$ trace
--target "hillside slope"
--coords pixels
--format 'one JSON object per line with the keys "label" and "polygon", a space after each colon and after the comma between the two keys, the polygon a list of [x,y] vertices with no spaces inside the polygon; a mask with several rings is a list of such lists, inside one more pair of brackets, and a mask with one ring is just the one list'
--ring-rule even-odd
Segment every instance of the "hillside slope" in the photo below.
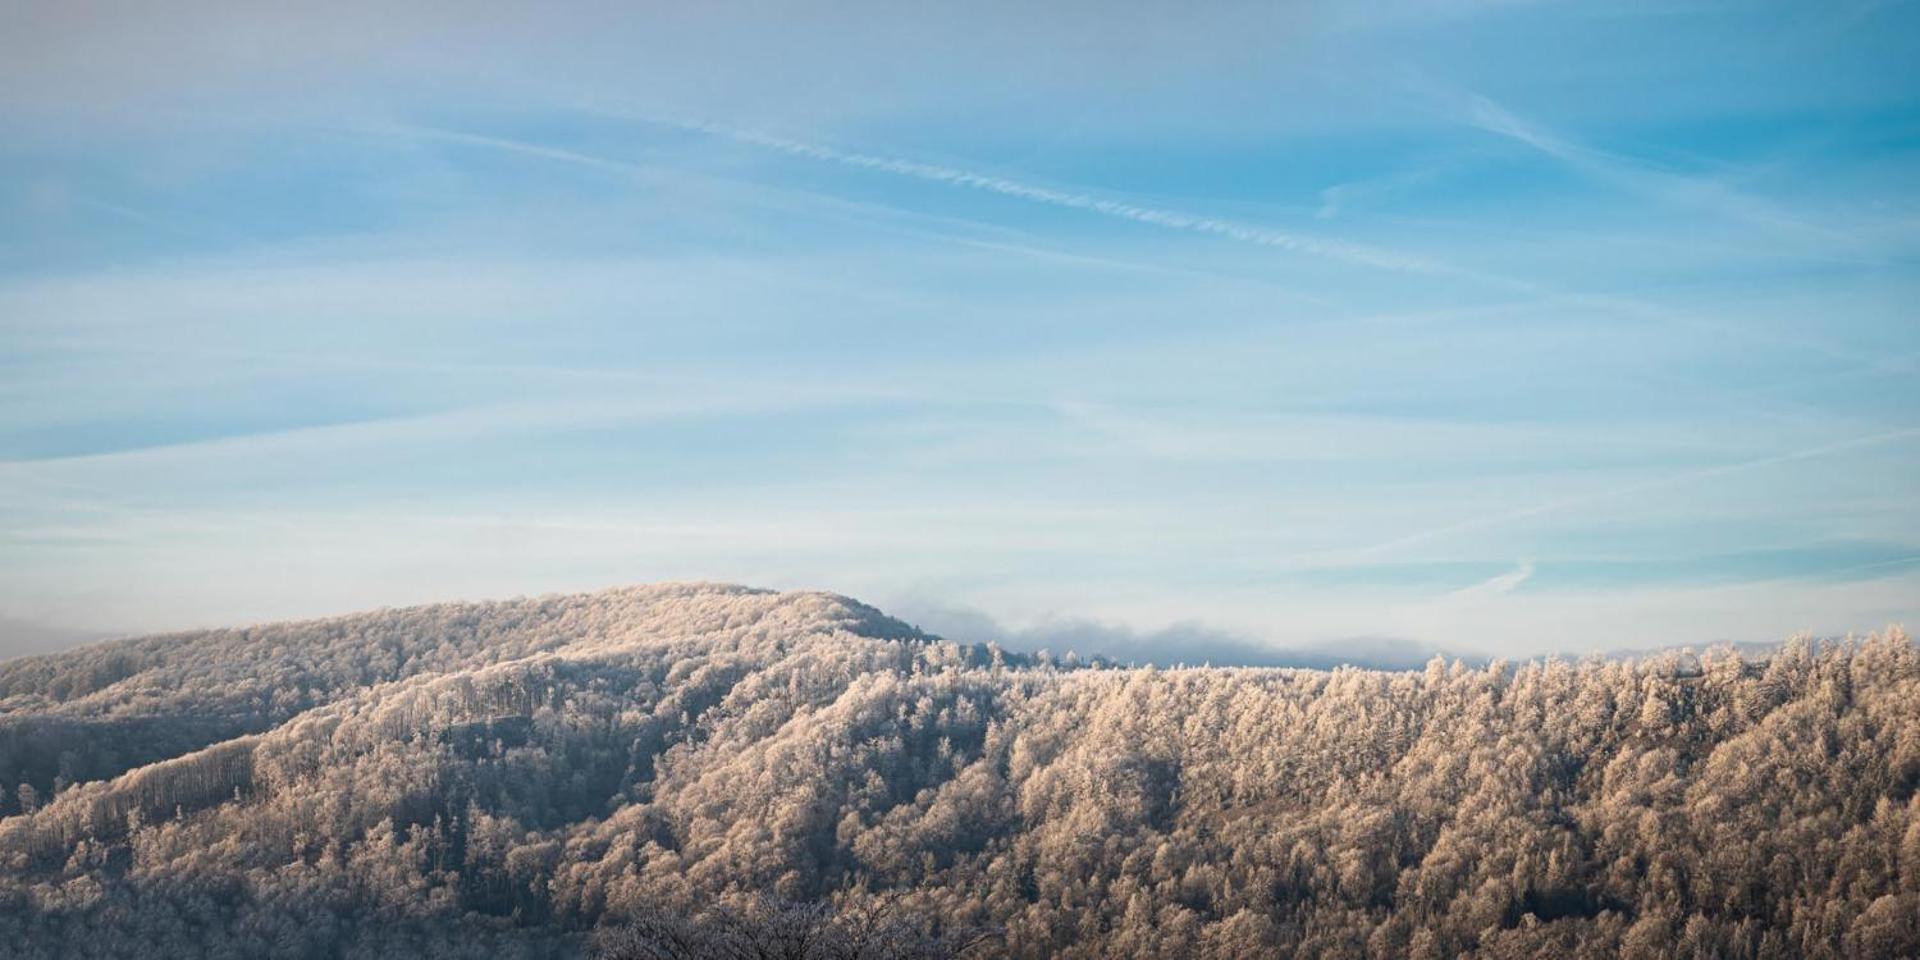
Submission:
{"label": "hillside slope", "polygon": [[678,584],[501,603],[443,605],[268,627],[133,640],[0,665],[0,786],[12,788],[0,825],[0,942],[28,956],[577,956],[588,931],[768,896],[854,911],[883,898],[939,929],[993,930],[972,956],[1905,956],[1920,948],[1920,653],[1901,635],[1842,645],[1791,644],[1761,661],[1735,655],[1473,669],[1437,661],[1421,672],[1236,669],[1061,671],[932,637],[841,596]]}
{"label": "hillside slope", "polygon": [[594,647],[740,647],[745,641],[803,636],[809,629],[853,628],[873,637],[910,636],[914,630],[854,601],[818,593],[778,597],[768,591],[706,584],[680,584],[498,602],[441,604],[309,621],[119,640],[70,652],[0,663],[0,784],[31,783],[38,791],[107,777],[243,734],[262,732],[302,713],[387,684],[425,675],[448,675],[548,654],[578,655]]}

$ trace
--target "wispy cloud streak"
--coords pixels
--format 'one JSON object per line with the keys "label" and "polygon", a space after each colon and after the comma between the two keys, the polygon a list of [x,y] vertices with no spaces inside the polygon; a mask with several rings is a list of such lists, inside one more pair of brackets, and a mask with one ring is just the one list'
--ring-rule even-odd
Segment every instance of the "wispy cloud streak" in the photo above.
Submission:
{"label": "wispy cloud streak", "polygon": [[1487,514],[1389,540],[1353,551],[1358,557],[1382,554],[1460,533],[1553,514],[1570,508],[1604,503],[1641,493],[1770,466],[1821,458],[1836,454],[1920,437],[1920,428],[1907,428],[1874,434],[1760,458],[1666,475],[1590,494],[1551,501],[1519,509]]}
{"label": "wispy cloud streak", "polygon": [[1762,200],[1742,193],[1715,179],[1670,173],[1572,142],[1483,95],[1469,94],[1463,98],[1467,121],[1477,128],[1516,141],[1602,183],[1655,200],[1706,211],[1726,219],[1821,243],[1823,253],[1831,253],[1832,245],[1852,239],[1845,233],[1793,216]]}
{"label": "wispy cloud streak", "polygon": [[1142,205],[939,164],[853,151],[734,126],[701,121],[669,120],[655,117],[627,116],[634,119],[777,151],[793,156],[973,190],[1169,229],[1209,235],[1239,242],[1393,271],[1435,275],[1462,275],[1462,271],[1430,259],[1373,246],[1300,234],[1167,208]]}
{"label": "wispy cloud streak", "polygon": [[622,175],[647,175],[662,172],[653,166],[607,158],[520,140],[489,136],[434,127],[395,123],[354,130],[354,132],[425,140],[433,140],[491,149],[574,165]]}
{"label": "wispy cloud streak", "polygon": [[1536,570],[1532,560],[1522,560],[1514,569],[1449,593],[1442,600],[1446,602],[1472,602],[1508,594],[1530,579]]}

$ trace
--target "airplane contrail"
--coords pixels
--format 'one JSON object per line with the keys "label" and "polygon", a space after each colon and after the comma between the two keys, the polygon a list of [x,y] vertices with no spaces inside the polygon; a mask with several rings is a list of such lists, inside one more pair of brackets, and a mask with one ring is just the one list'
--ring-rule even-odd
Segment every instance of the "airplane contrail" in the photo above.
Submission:
{"label": "airplane contrail", "polygon": [[1466,272],[1429,259],[1366,245],[1299,234],[1161,207],[1154,207],[1037,185],[1029,182],[932,163],[854,151],[733,126],[701,121],[676,120],[598,109],[602,113],[683,130],[825,162],[986,192],[1061,208],[1072,209],[1163,228],[1211,235],[1241,242],[1389,270],[1420,274],[1466,276]]}

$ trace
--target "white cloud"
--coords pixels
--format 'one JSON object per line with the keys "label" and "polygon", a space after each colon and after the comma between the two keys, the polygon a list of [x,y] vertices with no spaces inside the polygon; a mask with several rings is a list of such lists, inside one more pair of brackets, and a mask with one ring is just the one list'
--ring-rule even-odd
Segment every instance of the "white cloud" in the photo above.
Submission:
{"label": "white cloud", "polygon": [[1431,541],[1485,528],[1509,524],[1561,512],[1576,507],[1593,506],[1627,498],[1642,493],[1761,468],[1828,457],[1850,451],[1920,438],[1920,427],[1879,432],[1792,451],[1710,467],[1670,473],[1600,491],[1474,517],[1406,535],[1348,552],[1352,556],[1379,556]]}
{"label": "white cloud", "polygon": [[1429,258],[1368,245],[1290,232],[1241,222],[1050,187],[1018,179],[896,157],[852,151],[719,123],[673,120],[628,113],[629,118],[669,125],[809,159],[991,193],[1046,205],[1077,210],[1146,225],[1219,237],[1224,239],[1392,271],[1436,275],[1462,275],[1462,271]]}
{"label": "white cloud", "polygon": [[1574,143],[1483,95],[1469,93],[1462,98],[1467,121],[1480,129],[1517,141],[1595,180],[1654,200],[1714,214],[1743,225],[1765,229],[1803,244],[1803,251],[1830,258],[1855,246],[1853,234],[1789,213],[1771,202],[1740,192],[1722,180],[1709,177],[1676,174]]}
{"label": "white cloud", "polygon": [[1442,600],[1447,603],[1475,603],[1510,593],[1533,576],[1535,569],[1532,560],[1523,560],[1512,570],[1492,577],[1479,583],[1448,593]]}

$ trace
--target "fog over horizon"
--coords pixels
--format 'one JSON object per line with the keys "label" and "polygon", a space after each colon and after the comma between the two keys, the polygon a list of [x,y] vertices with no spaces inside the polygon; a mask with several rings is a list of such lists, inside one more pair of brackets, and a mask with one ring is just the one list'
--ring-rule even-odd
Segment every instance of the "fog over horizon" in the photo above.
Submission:
{"label": "fog over horizon", "polygon": [[[909,596],[876,608],[934,636],[964,644],[992,644],[1011,652],[1117,666],[1279,667],[1321,669],[1349,666],[1379,670],[1420,670],[1436,657],[1474,667],[1506,659],[1534,660],[1659,655],[1685,650],[1696,653],[1731,648],[1756,656],[1793,640],[1838,641],[1907,633],[1904,623],[1890,623],[1879,629],[1844,635],[1819,635],[1806,632],[1754,639],[1725,637],[1576,648],[1537,649],[1515,654],[1495,654],[1471,645],[1443,646],[1397,636],[1339,636],[1319,642],[1277,643],[1191,619],[1144,627],[1055,611],[1025,624],[1002,622],[980,609]],[[587,591],[557,591],[544,594],[455,598],[289,618],[177,624],[158,629],[89,631],[62,628],[26,621],[0,619],[0,660],[56,654],[123,639],[328,621],[380,611],[445,609],[462,604],[587,597],[625,590],[690,586],[759,589],[751,586],[688,581],[647,585],[632,584]]]}

